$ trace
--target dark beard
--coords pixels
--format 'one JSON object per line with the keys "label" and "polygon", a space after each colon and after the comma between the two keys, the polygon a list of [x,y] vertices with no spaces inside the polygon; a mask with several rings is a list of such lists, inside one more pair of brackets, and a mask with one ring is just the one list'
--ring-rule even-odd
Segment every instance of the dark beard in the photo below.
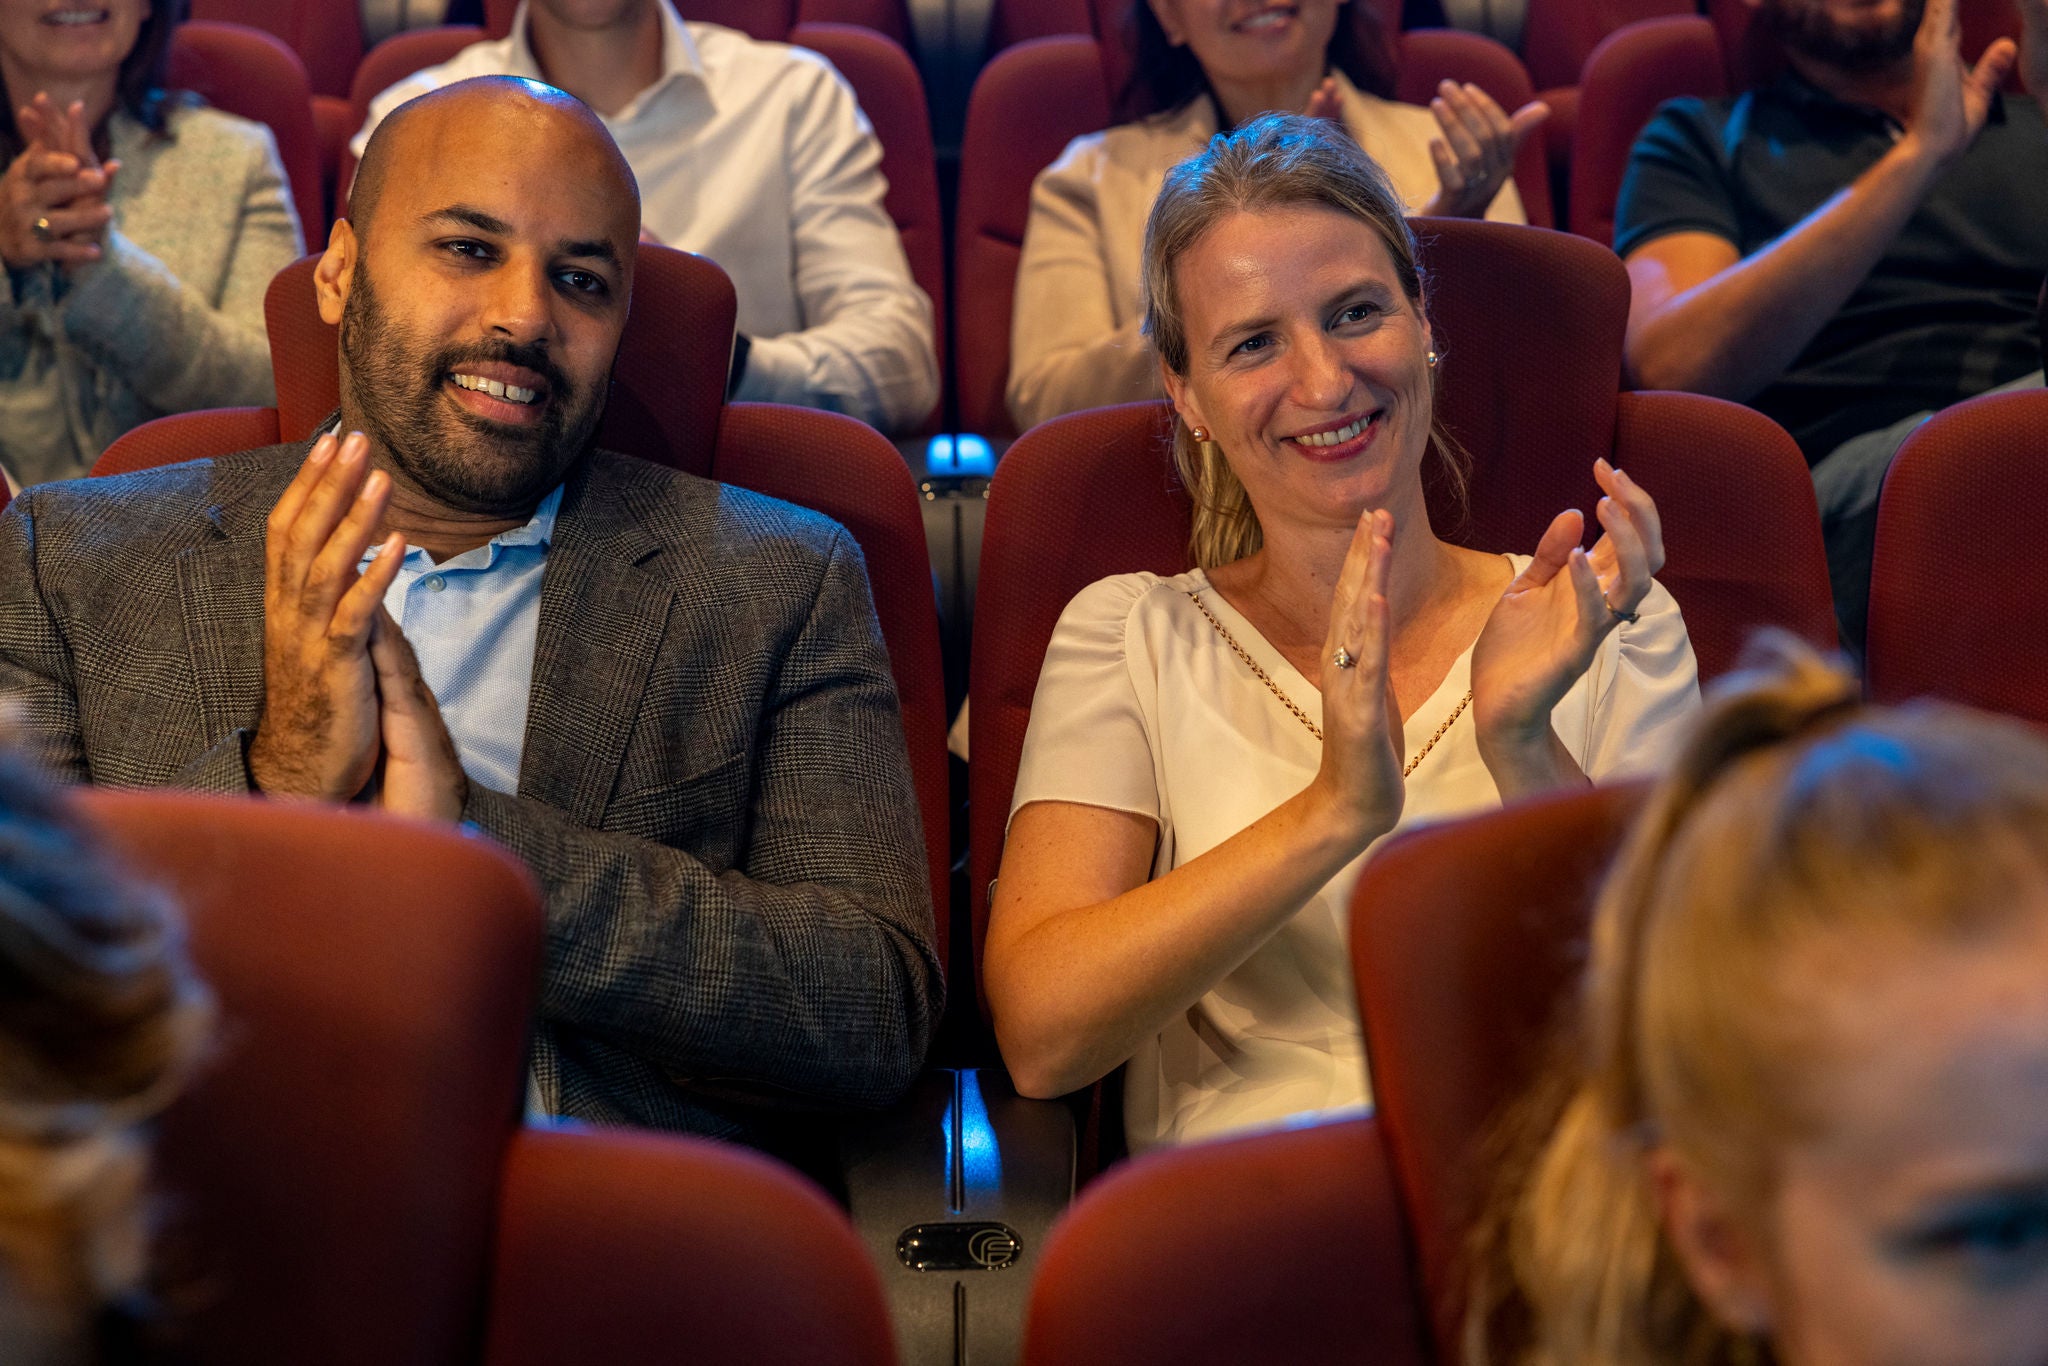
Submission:
{"label": "dark beard", "polygon": [[[604,409],[604,393],[580,394],[541,345],[483,341],[430,353],[408,328],[383,310],[360,257],[340,324],[343,398],[400,474],[445,507],[466,513],[505,516],[530,512],[588,450]],[[501,425],[460,409],[441,392],[449,373],[464,363],[499,362],[531,369],[546,380],[547,408],[531,428]]]}
{"label": "dark beard", "polygon": [[1857,27],[1839,24],[1830,17],[1819,0],[1767,0],[1758,13],[1763,26],[1788,50],[1846,73],[1865,74],[1886,70],[1910,54],[1924,8],[1924,0],[1905,0],[1897,22],[1880,27]]}

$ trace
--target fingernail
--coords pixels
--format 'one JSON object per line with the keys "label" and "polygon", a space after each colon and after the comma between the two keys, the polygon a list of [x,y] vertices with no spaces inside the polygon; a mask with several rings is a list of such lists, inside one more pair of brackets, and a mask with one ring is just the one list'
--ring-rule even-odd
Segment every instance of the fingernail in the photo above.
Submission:
{"label": "fingernail", "polygon": [[322,436],[314,445],[308,457],[308,463],[318,466],[327,463],[334,453],[335,443],[332,436]]}

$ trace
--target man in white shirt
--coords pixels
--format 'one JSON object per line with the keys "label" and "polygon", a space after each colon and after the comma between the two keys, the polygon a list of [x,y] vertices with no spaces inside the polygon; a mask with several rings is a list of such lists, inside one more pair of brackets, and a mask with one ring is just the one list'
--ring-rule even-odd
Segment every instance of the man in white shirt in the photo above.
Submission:
{"label": "man in white shirt", "polygon": [[404,101],[467,77],[505,73],[544,81],[577,96],[600,115],[639,180],[645,236],[713,258],[731,275],[739,298],[732,397],[831,408],[893,433],[917,427],[937,402],[938,380],[930,302],[913,281],[897,232],[885,209],[880,147],[850,88],[824,58],[800,48],[761,42],[719,26],[682,22],[666,0],[525,0],[506,39],[473,44],[447,63],[418,72],[377,96],[354,146],[359,156],[376,124]]}

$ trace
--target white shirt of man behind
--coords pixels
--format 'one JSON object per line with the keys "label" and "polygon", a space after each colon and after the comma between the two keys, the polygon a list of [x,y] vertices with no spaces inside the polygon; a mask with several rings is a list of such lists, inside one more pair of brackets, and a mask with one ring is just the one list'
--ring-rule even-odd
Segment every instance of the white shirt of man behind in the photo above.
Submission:
{"label": "white shirt of man behind", "polygon": [[[880,145],[846,80],[821,55],[790,45],[760,42],[728,28],[682,21],[665,0],[652,0],[660,16],[663,51],[659,79],[604,120],[639,181],[644,229],[661,243],[709,256],[732,277],[738,300],[737,326],[748,342],[735,398],[796,404],[843,412],[890,432],[913,428],[927,417],[939,396],[931,303],[914,282],[897,232],[885,209]],[[550,0],[523,0],[507,38],[473,44],[448,62],[420,71],[378,95],[352,145],[359,157],[373,128],[398,105],[432,89],[471,77],[501,73],[545,80],[528,38],[529,8]]]}

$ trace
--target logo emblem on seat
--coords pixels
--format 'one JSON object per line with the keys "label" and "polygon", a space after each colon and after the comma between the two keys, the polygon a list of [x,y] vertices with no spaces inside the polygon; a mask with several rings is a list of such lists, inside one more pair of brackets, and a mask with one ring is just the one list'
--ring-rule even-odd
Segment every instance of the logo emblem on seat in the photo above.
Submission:
{"label": "logo emblem on seat", "polygon": [[914,1271],[1002,1270],[1016,1263],[1023,1249],[1019,1235],[1007,1225],[996,1221],[920,1223],[903,1230],[896,1249],[900,1261]]}

